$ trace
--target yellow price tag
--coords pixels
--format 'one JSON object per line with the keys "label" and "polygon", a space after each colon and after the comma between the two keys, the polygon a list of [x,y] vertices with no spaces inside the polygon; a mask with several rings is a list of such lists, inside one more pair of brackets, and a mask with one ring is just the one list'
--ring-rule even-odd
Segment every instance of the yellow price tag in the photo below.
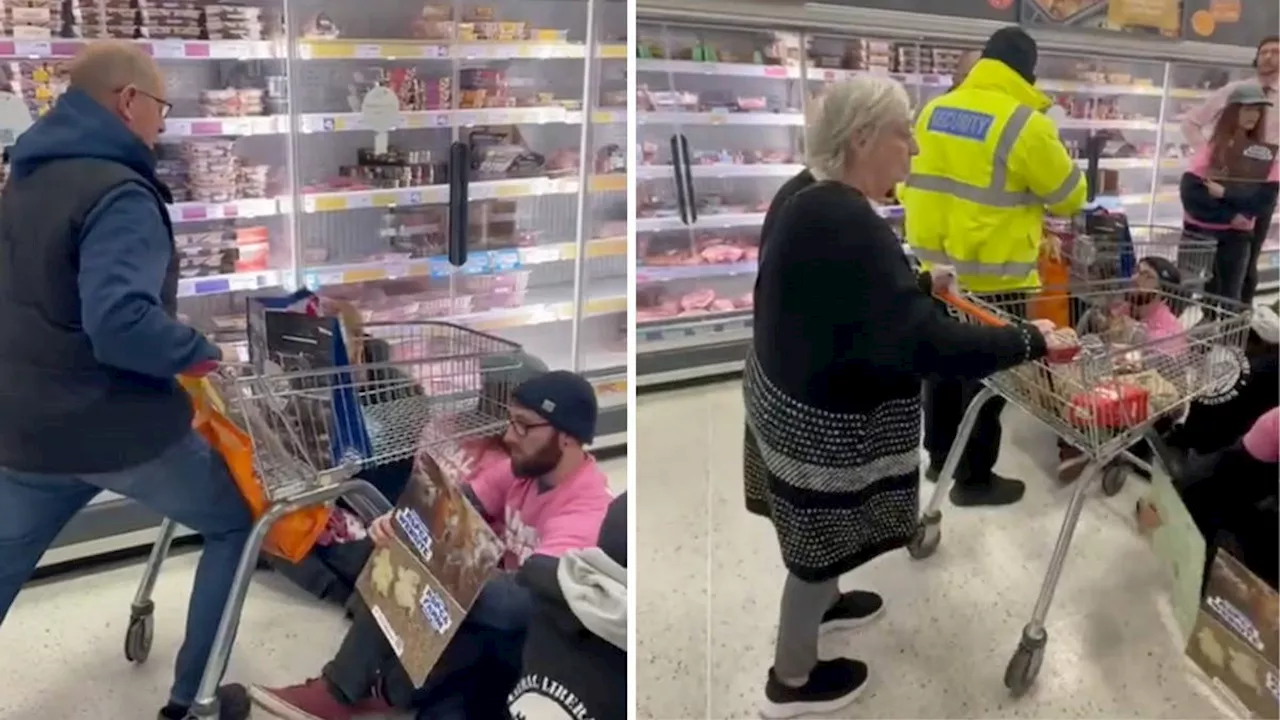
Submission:
{"label": "yellow price tag", "polygon": [[531,186],[525,182],[521,184],[504,184],[496,187],[494,193],[494,197],[501,198],[523,197],[534,194]]}
{"label": "yellow price tag", "polygon": [[626,237],[616,237],[612,238],[606,238],[590,241],[587,245],[587,257],[594,258],[624,255],[627,253],[627,241]]}
{"label": "yellow price tag", "polygon": [[346,198],[338,196],[339,197],[328,196],[330,197],[320,197],[315,199],[315,211],[320,212],[340,211],[347,209],[347,203]]}
{"label": "yellow price tag", "polygon": [[627,46],[623,44],[606,44],[599,47],[600,57],[606,59],[625,59],[627,56]]}
{"label": "yellow price tag", "polygon": [[399,204],[397,195],[394,193],[375,193],[372,197],[372,205],[376,207],[391,207]]}
{"label": "yellow price tag", "polygon": [[347,271],[342,274],[342,283],[358,283],[386,279],[386,274],[385,269],[381,268],[372,268]]}

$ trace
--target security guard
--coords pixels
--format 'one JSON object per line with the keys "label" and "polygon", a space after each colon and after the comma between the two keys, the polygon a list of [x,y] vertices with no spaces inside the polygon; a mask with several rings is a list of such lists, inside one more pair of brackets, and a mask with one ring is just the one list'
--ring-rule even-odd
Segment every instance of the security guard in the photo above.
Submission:
{"label": "security guard", "polygon": [[[1015,291],[1039,286],[1038,265],[1045,212],[1066,217],[1083,209],[1087,189],[1083,173],[1061,143],[1054,122],[1043,113],[1053,102],[1034,87],[1037,50],[1034,40],[1018,27],[1006,27],[992,34],[976,64],[958,87],[926,104],[916,121],[915,136],[920,152],[913,158],[909,177],[897,193],[905,211],[905,234],[913,252],[926,269],[934,265],[952,265],[962,289],[979,292]],[[950,497],[955,505],[1002,505],[1017,502],[1025,490],[1022,482],[997,476],[991,471],[999,452],[1001,400],[990,401],[979,416]],[[949,380],[927,383],[925,446],[932,458],[926,476],[934,480],[952,444],[962,413],[978,386],[963,387]]]}

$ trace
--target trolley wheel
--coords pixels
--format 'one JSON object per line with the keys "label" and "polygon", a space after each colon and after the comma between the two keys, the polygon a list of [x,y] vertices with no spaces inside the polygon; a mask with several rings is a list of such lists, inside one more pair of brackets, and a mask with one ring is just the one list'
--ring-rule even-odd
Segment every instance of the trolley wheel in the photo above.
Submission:
{"label": "trolley wheel", "polygon": [[923,522],[918,523],[912,537],[907,546],[909,554],[913,559],[924,559],[930,557],[936,550],[940,542],[941,536],[940,524],[936,522]]}
{"label": "trolley wheel", "polygon": [[1030,637],[1025,630],[1017,648],[1008,663],[1004,677],[1004,684],[1014,698],[1021,697],[1034,683],[1042,666],[1047,635],[1043,634],[1037,639]]}
{"label": "trolley wheel", "polygon": [[154,630],[154,616],[149,613],[143,615],[132,615],[126,632],[124,651],[127,660],[136,664],[145,663],[148,658],[152,645]]}
{"label": "trolley wheel", "polygon": [[1126,482],[1127,476],[1126,467],[1122,464],[1117,463],[1109,466],[1103,470],[1101,481],[1101,488],[1104,495],[1110,497],[1117,495],[1123,488]]}

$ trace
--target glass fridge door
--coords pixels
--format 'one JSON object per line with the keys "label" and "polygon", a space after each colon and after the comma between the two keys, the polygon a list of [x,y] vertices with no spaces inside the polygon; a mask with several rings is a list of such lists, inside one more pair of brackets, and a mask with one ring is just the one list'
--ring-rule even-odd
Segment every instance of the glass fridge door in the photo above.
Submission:
{"label": "glass fridge door", "polygon": [[[585,127],[583,167],[589,180],[583,191],[577,249],[575,257],[580,282],[574,340],[575,369],[592,379],[601,407],[625,407],[628,339],[627,318],[627,157],[627,4],[625,0],[591,0],[590,15],[592,42],[588,45],[590,78],[587,87],[588,121]],[[626,433],[624,425],[600,429],[600,435]]]}
{"label": "glass fridge door", "polygon": [[[578,224],[583,152],[583,128],[589,117],[585,110],[589,0],[495,1],[454,0],[457,22],[455,111],[457,119],[451,163],[466,183],[454,185],[450,208],[466,259],[449,277],[451,294],[464,323],[518,342],[553,369],[574,369],[573,338],[577,310],[575,259],[578,249]],[[594,288],[604,300],[625,304],[625,284]]]}
{"label": "glass fridge door", "polygon": [[637,76],[638,189],[637,194],[637,353],[749,338],[750,304],[757,262],[760,225],[778,187],[801,169],[800,147],[804,85],[801,79],[801,48],[799,34],[683,25],[642,25],[639,29]]}
{"label": "glass fridge door", "polygon": [[1167,80],[1165,62],[1108,59],[1048,53],[1041,56],[1037,69],[1037,88],[1050,96],[1065,118],[1058,123],[1063,142],[1084,169],[1092,148],[1096,148],[1099,158],[1098,179],[1091,191],[1098,196],[1116,201],[1127,214],[1136,233],[1141,234],[1146,226],[1157,223],[1179,204],[1176,181],[1171,188],[1160,181],[1159,165],[1166,153],[1171,132],[1176,126],[1164,111],[1162,98]]}

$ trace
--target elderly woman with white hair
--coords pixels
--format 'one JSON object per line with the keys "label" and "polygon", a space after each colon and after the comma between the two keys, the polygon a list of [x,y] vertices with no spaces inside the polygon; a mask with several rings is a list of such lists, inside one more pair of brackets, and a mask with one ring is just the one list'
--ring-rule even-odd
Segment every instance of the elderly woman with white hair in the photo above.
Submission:
{"label": "elderly woman with white hair", "polygon": [[[867,681],[867,665],[852,659],[817,660],[819,632],[862,624],[882,612],[883,600],[873,592],[839,592],[838,577],[887,552],[905,546],[914,531],[917,509],[922,376],[976,378],[1044,356],[1050,327],[1040,322],[995,328],[960,323],[939,308],[928,294],[935,280],[914,273],[895,234],[874,207],[906,176],[915,149],[908,96],[899,84],[888,78],[862,76],[830,87],[806,126],[807,169],[784,185],[769,210],[762,233],[762,253],[754,294],[754,347],[747,360],[744,382],[746,417],[744,468],[747,509],[772,520],[787,570],[774,663],[768,674],[762,715],[775,719],[836,710],[852,701]],[[935,270],[940,284],[947,272]]]}

